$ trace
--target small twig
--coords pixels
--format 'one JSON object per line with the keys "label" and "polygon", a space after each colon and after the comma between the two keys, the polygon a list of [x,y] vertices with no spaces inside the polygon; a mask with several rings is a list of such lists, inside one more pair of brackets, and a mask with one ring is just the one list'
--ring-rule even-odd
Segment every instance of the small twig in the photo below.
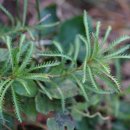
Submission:
{"label": "small twig", "polygon": [[6,124],[3,124],[4,127],[9,130],[13,130],[6,125]]}
{"label": "small twig", "polygon": [[102,116],[100,112],[97,112],[91,115],[90,115],[89,111],[86,113],[83,112],[75,108],[73,109],[80,114],[85,117],[93,118],[97,116],[98,116],[103,120],[109,120],[110,118],[110,116],[108,116],[104,117],[103,114]]}
{"label": "small twig", "polygon": [[39,24],[43,22],[48,19],[51,15],[52,14],[48,14],[42,18],[37,24]]}

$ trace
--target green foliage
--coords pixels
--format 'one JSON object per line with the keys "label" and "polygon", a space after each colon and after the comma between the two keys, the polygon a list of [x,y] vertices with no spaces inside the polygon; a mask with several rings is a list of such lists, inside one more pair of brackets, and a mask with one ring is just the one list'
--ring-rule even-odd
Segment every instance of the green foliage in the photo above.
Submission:
{"label": "green foliage", "polygon": [[56,111],[61,110],[59,109],[60,103],[59,101],[53,101],[49,99],[48,100],[48,96],[47,98],[46,96],[39,93],[36,97],[35,100],[36,106],[36,110],[41,113],[46,114],[50,112],[51,111],[55,110]]}
{"label": "green foliage", "polygon": [[[20,121],[21,121],[20,116],[20,110],[17,100],[16,93],[23,96],[34,97],[36,94],[38,90],[36,83],[34,82],[35,80],[39,81],[48,80],[49,78],[49,74],[41,73],[34,73],[34,71],[42,69],[45,67],[47,68],[48,67],[57,65],[60,63],[52,62],[48,62],[43,64],[45,65],[40,65],[35,67],[34,65],[29,65],[29,63],[34,60],[32,59],[33,51],[33,43],[31,42],[32,43],[27,42],[26,44],[22,44],[25,42],[25,35],[22,35],[20,39],[20,43],[19,43],[18,47],[12,48],[12,41],[10,37],[9,36],[3,37],[3,42],[5,42],[7,44],[8,52],[7,60],[9,65],[5,67],[8,67],[6,72],[2,73],[1,74],[0,79],[1,77],[1,86],[0,91],[1,95],[0,100],[0,109],[1,113],[3,111],[2,107],[4,102],[4,97],[7,91],[12,87],[12,93],[14,105],[16,109],[16,113]],[[3,67],[4,69],[4,66]]]}
{"label": "green foliage", "polygon": [[[57,24],[50,23],[46,25],[42,23],[32,26],[26,25],[27,6],[28,1],[24,0],[24,9],[22,22],[16,26],[13,26],[14,30],[13,29],[0,35],[0,39],[7,48],[0,48],[0,56],[1,54],[0,63],[0,109],[1,117],[4,121],[4,114],[6,109],[8,109],[7,105],[8,101],[8,92],[12,97],[9,102],[13,102],[14,109],[17,119],[21,122],[25,120],[22,114],[30,115],[28,108],[22,108],[22,102],[27,103],[27,101],[31,99],[30,107],[34,109],[32,112],[35,116],[37,112],[44,114],[47,114],[52,111],[55,113],[55,116],[47,120],[48,129],[51,130],[53,129],[60,130],[64,129],[66,127],[70,130],[74,130],[75,124],[72,117],[76,120],[82,120],[84,116],[91,118],[99,116],[103,119],[105,119],[100,112],[95,113],[91,115],[90,113],[86,111],[91,106],[97,105],[100,101],[100,95],[112,94],[120,92],[120,86],[116,78],[112,76],[110,68],[110,64],[113,60],[123,58],[130,58],[130,54],[126,54],[126,51],[130,48],[129,44],[118,49],[115,48],[125,40],[129,40],[130,36],[123,36],[114,41],[112,41],[106,49],[105,46],[107,39],[111,30],[111,27],[108,28],[102,41],[99,41],[100,26],[100,22],[97,22],[96,30],[92,31],[86,11],[84,11],[83,20],[79,16],[75,19],[67,22],[61,25],[60,35],[53,41],[50,46],[38,48],[35,43],[36,43],[35,39],[41,34],[35,32],[40,32],[43,28],[47,28]],[[5,14],[9,17],[13,24],[13,19],[10,13],[1,5],[0,7]],[[80,46],[84,47],[85,50],[79,64]],[[98,81],[100,80],[106,85],[103,89]],[[76,100],[77,95],[81,97],[83,101],[81,102]],[[24,32],[28,32],[27,33],[31,37],[27,37]],[[84,33],[80,33],[82,29],[84,30]],[[69,24],[68,28],[66,28],[66,24]],[[77,24],[73,25],[74,20]],[[65,48],[65,42],[66,42],[67,48]],[[83,26],[80,28],[76,25]],[[81,130],[85,128],[77,128]],[[48,7],[45,11],[48,11]],[[27,97],[27,100],[23,100]],[[70,34],[73,33],[73,36]],[[56,39],[59,41],[58,43]],[[66,115],[66,111],[68,112]]]}

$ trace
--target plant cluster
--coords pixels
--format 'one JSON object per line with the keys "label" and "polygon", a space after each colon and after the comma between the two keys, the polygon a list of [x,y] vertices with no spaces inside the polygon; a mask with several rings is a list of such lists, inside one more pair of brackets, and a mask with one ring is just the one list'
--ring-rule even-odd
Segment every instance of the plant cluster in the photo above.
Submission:
{"label": "plant cluster", "polygon": [[[120,92],[120,86],[117,80],[111,73],[110,65],[113,60],[122,58],[129,59],[130,55],[126,53],[130,47],[130,45],[121,46],[121,47],[117,49],[117,46],[121,45],[124,40],[128,40],[130,37],[126,35],[119,38],[111,42],[108,47],[105,46],[112,27],[109,26],[102,40],[101,41],[99,37],[100,31],[100,22],[97,22],[96,29],[95,31],[90,31],[87,14],[84,10],[83,19],[84,27],[85,31],[85,35],[77,34],[74,44],[68,48],[68,51],[65,51],[61,43],[55,40],[51,44],[49,47],[37,47],[36,42],[36,32],[42,29],[52,27],[58,25],[56,23],[45,25],[39,23],[35,25],[30,27],[25,24],[26,20],[27,6],[26,0],[25,1],[23,19],[22,23],[16,23],[12,15],[1,5],[0,6],[2,10],[11,20],[13,25],[12,30],[4,34],[0,34],[0,41],[7,47],[3,48],[0,48],[1,57],[0,60],[0,112],[2,123],[5,123],[5,114],[14,115],[9,110],[13,110],[17,118],[20,122],[24,121],[29,116],[31,109],[36,108],[36,112],[47,114],[53,111],[53,117],[48,119],[47,124],[49,130],[64,130],[65,126],[68,130],[72,130],[76,127],[75,120],[79,114],[81,118],[85,116],[90,118],[99,115],[102,119],[106,118],[100,113],[96,113],[92,115],[89,113],[88,108],[93,105],[100,101],[99,95],[113,94]],[[84,45],[85,49],[84,57],[82,62],[78,62],[78,58],[81,45]],[[105,84],[102,88],[101,84],[101,80]],[[76,100],[78,96],[80,101]]]}

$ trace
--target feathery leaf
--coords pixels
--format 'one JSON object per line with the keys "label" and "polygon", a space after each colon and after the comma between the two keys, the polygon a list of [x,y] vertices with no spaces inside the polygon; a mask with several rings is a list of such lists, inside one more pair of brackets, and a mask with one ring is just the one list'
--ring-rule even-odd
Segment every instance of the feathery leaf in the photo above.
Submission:
{"label": "feathery leaf", "polygon": [[21,109],[20,104],[14,91],[13,87],[11,87],[13,100],[14,104],[15,112],[17,117],[20,122],[22,122],[20,111],[20,107]]}

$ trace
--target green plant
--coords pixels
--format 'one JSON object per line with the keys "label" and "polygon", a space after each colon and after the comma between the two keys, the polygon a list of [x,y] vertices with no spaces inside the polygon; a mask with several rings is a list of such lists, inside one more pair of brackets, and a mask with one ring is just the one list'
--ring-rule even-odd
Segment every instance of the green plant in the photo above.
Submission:
{"label": "green plant", "polygon": [[[68,52],[64,51],[62,44],[57,41],[53,41],[51,47],[43,49],[37,47],[35,43],[35,35],[32,30],[39,29],[42,27],[50,27],[56,24],[46,25],[39,24],[32,26],[34,27],[25,26],[26,16],[27,1],[25,0],[26,5],[24,10],[22,26],[13,26],[18,29],[16,29],[0,36],[1,40],[6,46],[6,48],[1,48],[3,57],[0,60],[0,109],[1,117],[4,121],[4,114],[9,112],[7,108],[12,109],[12,104],[9,108],[7,104],[13,101],[14,111],[16,113],[17,119],[21,122],[25,120],[24,116],[22,116],[23,113],[27,114],[25,108],[28,102],[24,100],[27,96],[29,101],[31,98],[34,102],[30,105],[36,105],[36,111],[45,114],[47,114],[52,111],[54,112],[54,116],[52,118],[48,119],[47,123],[49,130],[55,129],[58,130],[64,130],[65,125],[69,130],[74,130],[75,125],[74,121],[79,114],[81,115],[80,119],[85,116],[90,117],[94,117],[98,115],[102,118],[104,118],[101,113],[97,113],[93,115],[83,111],[88,110],[89,106],[91,106],[98,103],[100,100],[99,95],[104,94],[112,94],[120,91],[120,86],[116,78],[111,75],[111,70],[109,66],[111,62],[116,59],[125,58],[130,58],[130,55],[126,53],[130,46],[130,45],[123,46],[118,49],[116,47],[121,44],[124,40],[128,40],[130,37],[128,36],[123,36],[110,43],[108,47],[104,47],[112,27],[109,26],[102,41],[99,41],[100,26],[100,22],[97,22],[96,31],[91,31],[88,22],[88,18],[85,10],[84,13],[83,20],[85,31],[85,36],[80,34],[76,36],[75,41],[72,47],[73,49],[70,48]],[[85,49],[86,49],[83,62],[78,64],[77,62],[81,44],[84,44]],[[9,12],[4,9],[1,5],[0,7],[8,16],[11,20],[14,25],[13,18]],[[86,99],[79,103],[75,97],[80,95],[84,99]],[[101,88],[99,81],[100,80],[105,83],[105,87]],[[23,30],[30,35],[29,39],[23,32]],[[8,98],[11,94],[12,101]],[[71,115],[72,116],[74,120],[71,119]]]}

